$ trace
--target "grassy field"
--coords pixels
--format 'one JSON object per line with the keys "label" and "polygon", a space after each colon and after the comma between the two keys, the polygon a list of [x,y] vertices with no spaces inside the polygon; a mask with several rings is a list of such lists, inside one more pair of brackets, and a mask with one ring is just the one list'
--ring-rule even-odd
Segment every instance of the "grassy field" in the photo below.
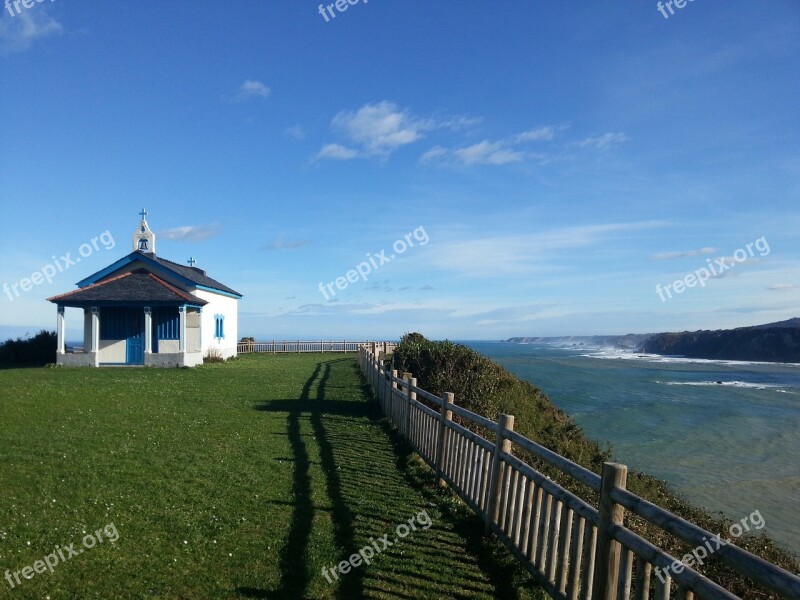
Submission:
{"label": "grassy field", "polygon": [[[503,549],[481,537],[482,527],[447,493],[430,487],[427,472],[377,418],[353,356],[329,355],[244,356],[227,364],[188,369],[0,369],[0,576],[18,571],[69,543],[85,551],[13,587],[0,578],[0,598],[399,598],[538,598]],[[321,570],[344,560],[381,537],[397,538],[396,527],[424,511],[433,525],[421,527],[376,555],[371,565],[362,565],[329,584]],[[84,536],[111,524],[119,536],[115,543],[107,537],[91,549],[83,547]]]}

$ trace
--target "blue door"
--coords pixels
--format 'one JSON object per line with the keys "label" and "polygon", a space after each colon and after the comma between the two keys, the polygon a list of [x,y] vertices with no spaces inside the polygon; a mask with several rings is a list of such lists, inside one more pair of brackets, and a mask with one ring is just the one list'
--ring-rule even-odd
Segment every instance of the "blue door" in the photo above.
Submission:
{"label": "blue door", "polygon": [[138,311],[131,311],[129,318],[127,342],[127,351],[126,364],[137,365],[144,365],[144,335],[143,314]]}

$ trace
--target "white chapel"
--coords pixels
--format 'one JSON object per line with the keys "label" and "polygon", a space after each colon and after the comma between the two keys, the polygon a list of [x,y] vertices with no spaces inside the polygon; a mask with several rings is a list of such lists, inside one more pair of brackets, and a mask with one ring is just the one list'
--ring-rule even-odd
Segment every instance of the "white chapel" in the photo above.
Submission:
{"label": "white chapel", "polygon": [[[133,235],[133,252],[79,282],[77,290],[49,298],[57,307],[57,364],[68,366],[92,366],[137,365],[167,367],[193,366],[202,364],[204,356],[212,354],[226,359],[237,356],[238,324],[238,303],[242,295],[209,276],[190,259],[187,266],[156,256],[156,237],[150,229],[146,220],[147,212],[142,209],[140,225]],[[65,311],[66,307],[83,309],[84,346],[82,351],[68,352],[65,345]]]}

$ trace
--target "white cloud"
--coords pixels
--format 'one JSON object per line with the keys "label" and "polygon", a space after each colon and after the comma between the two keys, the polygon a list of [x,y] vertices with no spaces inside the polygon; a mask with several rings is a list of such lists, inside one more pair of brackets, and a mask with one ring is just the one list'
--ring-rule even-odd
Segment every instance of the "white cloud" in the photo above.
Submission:
{"label": "white cloud", "polygon": [[420,158],[420,162],[424,163],[428,163],[433,162],[443,157],[447,156],[449,151],[442,147],[437,145],[432,148],[423,154]]}
{"label": "white cloud", "polygon": [[659,253],[652,256],[651,260],[668,260],[687,257],[692,257],[712,254],[718,251],[717,249],[712,247],[705,247],[699,249],[687,251],[680,251]]}
{"label": "white cloud", "polygon": [[410,144],[422,138],[424,132],[433,129],[436,125],[430,120],[420,119],[401,109],[391,102],[385,101],[375,104],[366,104],[356,111],[341,111],[332,120],[332,127],[343,134],[351,141],[361,146],[365,154],[384,156],[389,154],[399,147]]}
{"label": "white cloud", "polygon": [[629,139],[624,133],[620,132],[615,133],[610,132],[596,137],[590,137],[576,143],[577,146],[583,148],[591,148],[599,150],[609,149],[626,141]]}
{"label": "white cloud", "polygon": [[790,284],[776,284],[768,287],[769,290],[774,291],[786,291],[796,289],[797,286]]}
{"label": "white cloud", "polygon": [[456,117],[443,120],[437,123],[436,127],[440,129],[449,129],[453,131],[457,131],[476,126],[482,122],[482,118],[468,117],[460,116],[462,117]]}
{"label": "white cloud", "polygon": [[331,128],[346,140],[348,145],[332,144],[325,145],[317,157],[322,158],[343,158],[337,150],[347,147],[346,158],[363,157],[387,157],[400,148],[417,142],[424,138],[426,134],[439,129],[446,129],[457,131],[476,125],[481,119],[461,116],[448,118],[423,118],[415,115],[407,109],[402,109],[392,102],[385,100],[377,103],[367,104],[354,111],[340,111],[331,121]]}
{"label": "white cloud", "polygon": [[420,162],[424,164],[437,163],[447,165],[462,165],[466,166],[479,165],[500,165],[522,161],[525,157],[524,153],[512,149],[503,142],[491,142],[486,140],[469,146],[451,150],[438,146],[433,147],[420,157]]}
{"label": "white cloud", "polygon": [[561,228],[520,235],[469,238],[465,236],[455,242],[438,242],[436,252],[430,255],[430,264],[439,269],[471,277],[501,277],[551,273],[564,270],[564,264],[570,264],[559,259],[559,255],[567,251],[588,247],[621,238],[624,233],[645,230],[666,225],[659,221],[644,221],[642,222],[614,223]]}
{"label": "white cloud", "polygon": [[161,238],[176,241],[201,241],[216,236],[219,232],[219,225],[215,224],[210,225],[190,226],[183,226],[159,231],[156,235]]}
{"label": "white cloud", "polygon": [[424,164],[437,164],[445,166],[502,165],[529,159],[547,160],[548,156],[540,154],[532,154],[515,149],[518,144],[541,141],[550,141],[555,137],[557,129],[551,126],[543,126],[516,134],[504,140],[493,141],[487,140],[454,149],[450,149],[437,145],[433,147],[422,155],[419,160]]}
{"label": "white cloud", "polygon": [[270,88],[261,82],[254,80],[246,80],[240,87],[234,96],[232,101],[237,103],[246,101],[255,98],[265,98],[269,96],[271,92]]}
{"label": "white cloud", "polygon": [[454,150],[453,153],[456,159],[466,165],[483,164],[499,165],[521,161],[524,157],[523,153],[509,149],[501,142],[491,142],[485,140],[479,143],[466,147]]}
{"label": "white cloud", "polygon": [[332,143],[324,146],[317,155],[317,159],[349,160],[358,157],[359,154],[357,150],[340,145],[341,144]]}
{"label": "white cloud", "polygon": [[540,141],[547,141],[552,140],[555,136],[555,129],[549,126],[536,128],[519,134],[516,137],[517,143]]}
{"label": "white cloud", "polygon": [[63,27],[60,23],[48,16],[42,8],[34,7],[30,9],[23,9],[20,14],[13,17],[3,16],[0,20],[0,56],[24,51],[30,48],[35,41],[63,31]]}

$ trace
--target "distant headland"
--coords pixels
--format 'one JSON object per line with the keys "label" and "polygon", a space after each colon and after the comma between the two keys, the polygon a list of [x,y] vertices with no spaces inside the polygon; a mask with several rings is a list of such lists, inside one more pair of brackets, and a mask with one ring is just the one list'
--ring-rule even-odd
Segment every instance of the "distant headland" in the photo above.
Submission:
{"label": "distant headland", "polygon": [[794,318],[785,321],[727,330],[705,330],[670,333],[630,334],[615,336],[516,337],[504,340],[511,343],[538,343],[574,347],[605,347],[642,353],[703,359],[793,363],[800,362],[800,318]]}

